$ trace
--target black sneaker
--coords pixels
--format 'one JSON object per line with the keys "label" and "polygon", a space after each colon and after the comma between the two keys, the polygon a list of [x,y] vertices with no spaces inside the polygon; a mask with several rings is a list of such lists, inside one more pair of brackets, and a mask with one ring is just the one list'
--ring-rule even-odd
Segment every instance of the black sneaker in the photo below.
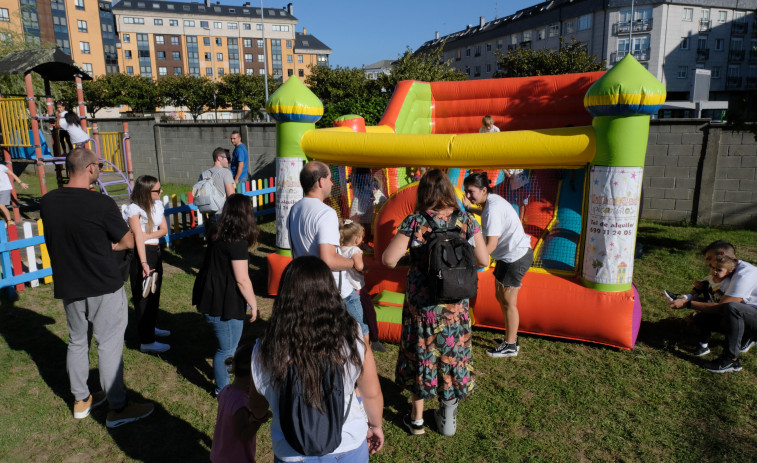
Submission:
{"label": "black sneaker", "polygon": [[722,357],[713,362],[709,362],[704,364],[704,368],[709,371],[716,373],[733,372],[737,372],[741,370],[742,366],[738,359],[734,360]]}
{"label": "black sneaker", "polygon": [[511,344],[503,341],[500,345],[495,348],[491,349],[487,349],[487,354],[492,357],[498,358],[503,357],[510,357],[517,356],[519,351],[519,344],[516,339],[516,342]]}
{"label": "black sneaker", "polygon": [[386,352],[386,348],[384,346],[380,341],[375,341],[371,343],[371,347],[373,351],[378,352]]}
{"label": "black sneaker", "polygon": [[704,356],[710,353],[711,352],[708,346],[702,344],[698,344],[698,346],[691,351],[692,354],[699,357]]}
{"label": "black sneaker", "polygon": [[420,435],[425,434],[424,424],[417,425],[413,423],[413,420],[411,420],[409,413],[403,416],[403,424],[408,430],[411,435]]}
{"label": "black sneaker", "polygon": [[740,353],[745,353],[749,351],[757,342],[755,339],[749,338],[745,338],[742,342],[739,348]]}
{"label": "black sneaker", "polygon": [[674,300],[685,296],[680,294],[671,292],[667,290],[664,290],[664,294],[669,301],[673,301]]}

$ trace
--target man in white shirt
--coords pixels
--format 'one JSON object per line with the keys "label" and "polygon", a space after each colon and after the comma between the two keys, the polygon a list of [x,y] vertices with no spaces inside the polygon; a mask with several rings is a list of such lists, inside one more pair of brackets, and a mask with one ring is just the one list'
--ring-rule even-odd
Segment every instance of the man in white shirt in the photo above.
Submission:
{"label": "man in white shirt", "polygon": [[327,165],[317,160],[305,164],[300,174],[300,182],[305,196],[292,207],[289,214],[289,230],[290,244],[293,258],[307,255],[319,257],[327,264],[332,271],[338,288],[348,311],[360,325],[367,345],[368,341],[368,327],[363,318],[363,311],[358,294],[346,280],[346,270],[354,267],[354,261],[339,254],[340,241],[339,220],[335,210],[323,202],[330,196],[333,184],[330,171]]}

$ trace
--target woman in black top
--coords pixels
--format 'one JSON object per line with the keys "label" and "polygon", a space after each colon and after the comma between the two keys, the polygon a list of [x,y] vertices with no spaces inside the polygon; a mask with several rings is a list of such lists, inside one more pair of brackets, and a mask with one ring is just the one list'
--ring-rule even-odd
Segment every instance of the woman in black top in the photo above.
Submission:
{"label": "woman in black top", "polygon": [[[228,197],[218,221],[210,230],[208,247],[203,265],[196,279],[193,291],[192,302],[205,317],[207,322],[212,325],[218,340],[218,345],[213,361],[213,365],[216,385],[216,396],[230,381],[229,374],[225,365],[226,358],[233,357],[242,334],[244,320],[254,321],[258,314],[256,300],[249,274],[248,250],[257,243],[258,232],[250,199],[242,194],[235,194]],[[251,315],[247,315],[246,308],[251,309]]]}

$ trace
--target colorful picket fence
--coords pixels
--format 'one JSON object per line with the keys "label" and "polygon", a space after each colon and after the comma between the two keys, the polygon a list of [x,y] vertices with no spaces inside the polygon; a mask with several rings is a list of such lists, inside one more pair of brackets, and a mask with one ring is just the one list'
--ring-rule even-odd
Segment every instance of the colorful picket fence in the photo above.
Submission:
{"label": "colorful picket fence", "polygon": [[[44,239],[43,223],[40,219],[35,222],[37,230],[35,235],[32,222],[24,222],[22,230],[23,238],[19,238],[17,226],[6,227],[5,222],[0,220],[0,289],[6,289],[8,297],[15,297],[17,291],[24,291],[27,282],[32,287],[50,283],[53,279],[49,256]],[[205,230],[202,215],[193,203],[192,193],[178,195],[164,196],[163,201],[169,234],[160,240],[168,247],[175,241],[191,236],[202,234]],[[276,213],[274,200],[275,186],[272,178],[253,181],[238,185],[238,192],[251,198],[255,215],[257,217]]]}

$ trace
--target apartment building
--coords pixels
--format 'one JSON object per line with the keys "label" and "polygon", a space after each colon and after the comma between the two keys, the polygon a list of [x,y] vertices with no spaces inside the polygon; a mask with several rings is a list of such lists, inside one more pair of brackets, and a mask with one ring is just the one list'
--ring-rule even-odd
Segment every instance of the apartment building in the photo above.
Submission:
{"label": "apartment building", "polygon": [[40,43],[44,42],[55,44],[68,54],[90,74],[95,75],[118,72],[118,62],[116,52],[116,39],[113,14],[110,1],[84,0],[0,0],[0,33],[13,33],[22,35],[26,41]]}
{"label": "apartment building", "polygon": [[298,23],[291,3],[285,8],[257,8],[248,3],[241,5],[223,5],[219,2],[191,3],[150,0],[121,0],[113,6],[119,39],[118,60],[120,68],[127,74],[147,76],[158,79],[164,76],[188,74],[195,76],[207,76],[215,79],[230,73],[243,73],[251,75],[261,75],[267,72],[286,81],[292,75],[303,79],[308,73],[308,64],[328,65],[328,57],[332,51],[315,37],[294,31]]}
{"label": "apartment building", "polygon": [[445,41],[444,58],[452,60],[452,66],[468,74],[471,79],[491,78],[497,70],[497,51],[504,52],[519,48],[544,49],[559,49],[561,37],[568,42],[573,38],[584,43],[589,53],[605,60],[610,68],[629,52],[667,87],[669,100],[690,100],[693,89],[696,69],[710,70],[710,100],[727,100],[741,92],[757,91],[757,24],[755,20],[756,0],[643,0],[633,2],[633,13],[631,0],[551,0],[519,11],[512,15],[487,22],[480,16],[478,24],[444,37],[437,36],[422,45],[416,52],[433,49]]}

